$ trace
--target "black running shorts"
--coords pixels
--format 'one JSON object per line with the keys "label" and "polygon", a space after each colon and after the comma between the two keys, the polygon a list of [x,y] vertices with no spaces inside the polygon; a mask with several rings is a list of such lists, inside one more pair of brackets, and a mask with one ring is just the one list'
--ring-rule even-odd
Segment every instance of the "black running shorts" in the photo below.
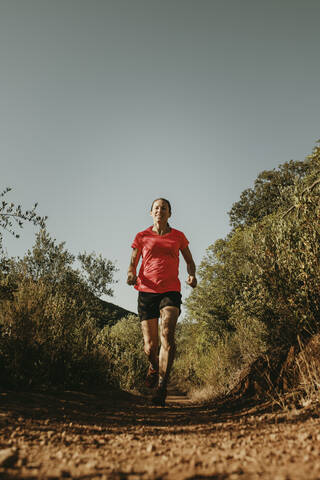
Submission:
{"label": "black running shorts", "polygon": [[160,310],[167,306],[173,306],[179,308],[179,315],[181,312],[181,293],[177,291],[168,291],[170,292],[159,293],[139,292],[138,299],[138,313],[141,320],[146,320],[160,317]]}

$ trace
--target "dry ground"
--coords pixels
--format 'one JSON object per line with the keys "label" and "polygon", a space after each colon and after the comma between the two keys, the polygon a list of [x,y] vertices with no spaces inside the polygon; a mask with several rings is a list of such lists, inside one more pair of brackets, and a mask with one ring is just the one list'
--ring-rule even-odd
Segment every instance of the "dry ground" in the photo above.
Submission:
{"label": "dry ground", "polygon": [[239,407],[234,405],[205,407],[191,404],[186,398],[171,395],[165,408],[151,406],[147,399],[128,395],[87,394],[74,392],[67,392],[56,394],[3,392],[0,396],[0,479],[56,479],[60,478],[130,480],[180,479],[249,480],[257,479],[286,480],[302,479],[307,480],[320,479],[320,421],[318,413],[313,410],[288,413],[272,412],[269,405]]}

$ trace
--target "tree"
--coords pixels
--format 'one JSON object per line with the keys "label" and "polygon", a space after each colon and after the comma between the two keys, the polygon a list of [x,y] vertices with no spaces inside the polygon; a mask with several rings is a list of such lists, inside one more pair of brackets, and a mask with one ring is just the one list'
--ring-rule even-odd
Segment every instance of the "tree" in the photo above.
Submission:
{"label": "tree", "polygon": [[[74,300],[80,313],[85,311],[96,319],[98,327],[102,327],[108,323],[112,324],[116,322],[114,312],[118,308],[100,299],[102,295],[113,296],[112,284],[114,283],[114,274],[117,270],[112,262],[95,253],[81,253],[76,256],[70,253],[65,247],[65,242],[57,243],[44,228],[37,233],[35,243],[22,259],[8,259],[8,266],[9,273],[6,277],[6,285],[11,284],[11,289],[25,277],[35,282],[44,282],[55,294],[59,292],[62,296],[67,295]],[[123,310],[122,316],[127,311]],[[119,315],[115,315],[117,320]]]}
{"label": "tree", "polygon": [[75,260],[75,256],[65,249],[65,241],[57,244],[55,239],[51,238],[50,234],[45,229],[41,229],[36,235],[35,243],[30,251],[29,249],[23,259],[17,262],[17,266],[21,273],[24,273],[35,281],[42,279],[48,282],[57,284],[62,282],[68,273],[71,273],[73,264]]}
{"label": "tree", "polygon": [[[113,276],[116,270],[115,265],[109,260],[105,259],[100,255],[83,253],[76,256],[70,253],[65,247],[65,242],[57,243],[45,229],[41,229],[36,236],[35,244],[22,259],[11,263],[11,271],[18,275],[25,275],[35,281],[42,280],[49,284],[53,285],[57,288],[69,289],[80,288],[86,290],[90,295],[97,296],[105,295],[112,296],[113,292],[110,286],[113,282]],[[77,259],[80,264],[80,268],[76,268],[74,264]]]}
{"label": "tree", "polygon": [[93,294],[97,296],[106,295],[112,296],[113,292],[109,285],[113,282],[113,275],[116,270],[115,265],[109,260],[104,259],[101,255],[96,255],[94,252],[89,254],[85,252],[83,254],[79,254],[76,258],[80,261],[82,269],[81,277]]}
{"label": "tree", "polygon": [[246,189],[241,193],[240,200],[234,203],[229,213],[230,223],[233,228],[245,225],[249,226],[254,224],[259,221],[264,217],[274,212],[280,207],[286,209],[290,207],[293,201],[294,189],[295,185],[307,177],[311,179],[313,172],[319,175],[320,165],[320,148],[316,147],[311,155],[304,161],[292,161],[279,165],[278,169],[267,170],[260,173],[254,183],[254,187]]}

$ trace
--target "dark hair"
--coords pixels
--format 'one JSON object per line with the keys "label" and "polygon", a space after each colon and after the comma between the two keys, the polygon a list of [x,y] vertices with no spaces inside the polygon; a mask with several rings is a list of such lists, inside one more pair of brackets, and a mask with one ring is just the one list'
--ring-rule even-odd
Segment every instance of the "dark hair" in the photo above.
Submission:
{"label": "dark hair", "polygon": [[155,199],[152,203],[150,211],[152,211],[153,206],[156,201],[161,200],[167,203],[169,210],[170,215],[171,213],[171,205],[169,201],[167,199],[163,198],[160,197],[160,198]]}

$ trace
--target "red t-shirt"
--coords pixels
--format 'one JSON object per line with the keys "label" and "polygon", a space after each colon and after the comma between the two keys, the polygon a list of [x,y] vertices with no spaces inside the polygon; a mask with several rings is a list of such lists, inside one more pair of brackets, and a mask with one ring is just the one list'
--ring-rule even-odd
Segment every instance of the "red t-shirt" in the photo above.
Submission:
{"label": "red t-shirt", "polygon": [[171,231],[163,235],[159,235],[153,231],[152,226],[137,234],[132,244],[132,248],[137,248],[141,251],[142,257],[142,262],[135,287],[138,291],[154,293],[163,293],[169,291],[181,291],[181,285],[178,277],[179,269],[179,251],[187,247],[189,243],[186,237],[181,231],[171,228]]}

